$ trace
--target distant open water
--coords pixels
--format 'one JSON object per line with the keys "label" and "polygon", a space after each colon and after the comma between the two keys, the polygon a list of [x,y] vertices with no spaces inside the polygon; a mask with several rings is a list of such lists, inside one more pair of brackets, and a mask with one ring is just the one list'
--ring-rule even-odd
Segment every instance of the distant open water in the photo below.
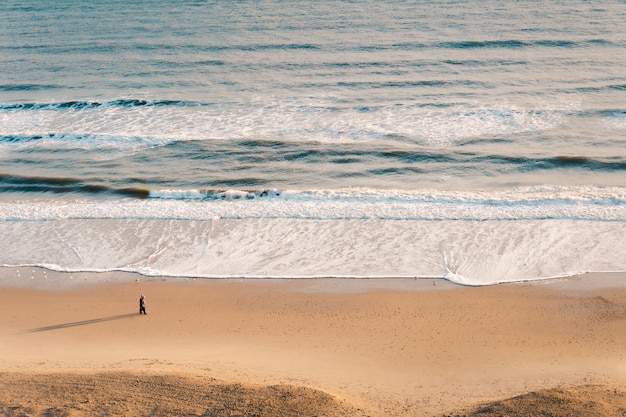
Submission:
{"label": "distant open water", "polygon": [[39,266],[62,271],[125,271],[184,277],[352,277],[442,277],[461,284],[478,285],[566,276],[586,271],[626,271],[626,14],[626,2],[496,1],[377,2],[299,1],[219,2],[193,1],[104,1],[94,4],[75,1],[9,1],[3,2],[0,25],[0,266]]}

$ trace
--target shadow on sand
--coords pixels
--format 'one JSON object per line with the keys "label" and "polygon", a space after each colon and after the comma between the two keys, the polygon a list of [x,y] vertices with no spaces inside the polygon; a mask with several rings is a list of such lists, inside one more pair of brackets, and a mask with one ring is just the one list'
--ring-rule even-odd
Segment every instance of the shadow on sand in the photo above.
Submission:
{"label": "shadow on sand", "polygon": [[104,322],[109,321],[118,320],[140,316],[136,313],[130,313],[126,314],[119,315],[94,319],[60,324],[54,325],[31,329],[24,331],[27,333],[32,333],[49,331],[62,329],[74,327],[82,326]]}

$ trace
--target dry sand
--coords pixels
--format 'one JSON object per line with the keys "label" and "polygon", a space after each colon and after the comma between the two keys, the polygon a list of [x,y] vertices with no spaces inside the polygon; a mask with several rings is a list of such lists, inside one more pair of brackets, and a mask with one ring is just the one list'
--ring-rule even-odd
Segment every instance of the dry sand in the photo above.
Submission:
{"label": "dry sand", "polygon": [[[269,281],[145,279],[130,283],[114,282],[55,290],[32,288],[0,288],[0,411],[6,415],[93,415],[322,416],[561,415],[626,416],[626,280],[626,274],[610,274],[543,283],[471,288],[453,286],[443,281],[276,280]],[[146,295],[147,316],[138,315],[139,294]],[[5,269],[1,274],[16,273]]]}

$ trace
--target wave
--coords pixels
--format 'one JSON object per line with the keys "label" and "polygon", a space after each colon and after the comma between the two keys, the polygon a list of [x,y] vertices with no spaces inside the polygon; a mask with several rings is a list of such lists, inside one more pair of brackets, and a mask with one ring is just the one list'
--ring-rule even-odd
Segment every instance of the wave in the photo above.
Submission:
{"label": "wave", "polygon": [[528,187],[499,191],[481,191],[391,190],[349,189],[327,190],[285,190],[263,189],[254,190],[220,189],[148,189],[139,187],[113,188],[97,186],[87,187],[78,180],[61,178],[41,180],[36,178],[18,179],[6,175],[0,178],[4,184],[18,183],[15,187],[40,187],[54,190],[67,188],[92,193],[104,193],[128,197],[124,199],[60,201],[20,200],[0,204],[0,220],[30,220],[115,218],[205,220],[220,218],[241,219],[269,219],[273,218],[300,219],[451,220],[481,221],[492,220],[534,220],[557,219],[626,222],[626,187]]}
{"label": "wave", "polygon": [[[374,141],[404,137],[415,143],[434,145],[454,144],[476,137],[507,135],[551,129],[559,126],[570,113],[570,106],[560,103],[543,108],[523,109],[498,105],[491,106],[468,103],[429,102],[412,105],[358,105],[343,107],[331,98],[290,101],[280,100],[276,98],[252,100],[240,103],[218,104],[203,102],[168,100],[145,100],[133,98],[107,101],[72,101],[57,103],[16,103],[0,104],[0,135],[6,138],[33,135],[81,135],[86,136],[156,138],[171,140],[240,140],[249,138],[288,139],[295,141],[341,142]],[[402,88],[419,85],[438,89],[445,81],[429,81],[374,83],[369,88]],[[344,83],[344,88],[362,88],[361,83]]]}
{"label": "wave", "polygon": [[562,155],[551,157],[539,158],[492,155],[494,156],[489,156],[476,158],[476,162],[480,161],[494,163],[503,163],[515,167],[520,171],[537,170],[544,170],[549,171],[564,168],[571,168],[580,170],[591,171],[615,172],[626,171],[626,158],[617,156],[602,158],[598,158],[575,155]]}
{"label": "wave", "polygon": [[[449,81],[441,80],[417,80],[373,82],[369,81],[341,81],[336,83],[336,86],[351,88],[357,88],[378,89],[422,87],[431,87],[448,88],[451,86],[464,86],[474,88],[493,88],[493,85],[485,82],[479,82],[471,80],[462,80]],[[308,87],[314,87],[327,88],[333,86],[329,84],[319,84],[315,85],[311,84],[304,84]]]}
{"label": "wave", "polygon": [[17,150],[40,149],[44,149],[49,152],[73,150],[91,150],[95,151],[104,150],[131,150],[151,148],[157,146],[165,145],[172,142],[172,140],[147,137],[119,135],[93,134],[59,133],[44,133],[40,134],[18,134],[0,135],[0,146],[4,146],[5,151]]}
{"label": "wave", "polygon": [[[87,134],[49,134],[36,134],[0,135],[0,148],[8,153],[13,152],[18,161],[23,161],[23,153],[38,149],[46,152],[80,150],[98,152],[102,150],[142,150],[163,146],[162,159],[175,158],[172,163],[178,163],[181,151],[190,160],[205,160],[209,158],[227,168],[233,163],[241,163],[241,157],[258,164],[277,157],[280,152],[280,160],[287,162],[328,163],[343,167],[338,170],[351,174],[351,164],[361,172],[377,176],[386,174],[401,174],[407,170],[417,172],[443,170],[455,175],[463,169],[478,169],[488,173],[504,170],[510,173],[547,172],[568,169],[612,173],[618,174],[626,170],[626,156],[621,155],[603,156],[582,155],[573,153],[550,156],[498,153],[491,152],[486,145],[481,152],[476,145],[509,144],[513,139],[482,137],[457,143],[456,147],[433,148],[419,145],[414,138],[405,135],[389,134],[367,142],[363,140],[356,146],[345,144],[341,146],[331,146],[311,141],[297,141],[290,138],[223,140],[184,140],[151,138],[147,137]],[[222,177],[223,184],[216,181],[207,183],[207,187],[244,186],[262,186],[263,179],[243,178],[234,176],[229,178]],[[371,166],[380,166],[385,172],[378,172]],[[224,153],[238,157],[221,157]],[[414,143],[408,148],[405,143]]]}
{"label": "wave", "polygon": [[210,45],[204,44],[188,44],[146,43],[134,42],[130,44],[122,43],[105,45],[92,43],[72,44],[63,43],[39,45],[29,45],[13,46],[9,48],[1,48],[0,49],[9,49],[13,51],[36,51],[40,50],[51,54],[70,53],[88,53],[96,50],[100,52],[113,53],[119,53],[127,51],[176,51],[187,50],[193,52],[214,52],[237,51],[253,52],[255,51],[294,50],[314,50],[323,49],[323,46],[312,43],[248,43],[223,45],[217,44]]}
{"label": "wave", "polygon": [[46,90],[62,88],[58,85],[50,84],[0,84],[0,91],[5,92],[12,92],[33,91]]}
{"label": "wave", "polygon": [[562,39],[539,39],[533,40],[511,39],[494,39],[459,41],[429,42],[403,42],[355,45],[351,43],[343,45],[328,46],[327,44],[307,42],[295,43],[247,43],[224,45],[226,44],[184,44],[160,43],[156,44],[148,43],[122,43],[106,45],[86,43],[82,44],[50,44],[13,46],[9,48],[0,48],[15,52],[24,51],[30,53],[34,51],[42,51],[49,54],[78,53],[90,53],[96,50],[101,53],[105,52],[113,54],[131,51],[177,51],[185,50],[191,53],[209,53],[239,51],[246,52],[291,51],[326,51],[324,50],[371,52],[375,51],[447,49],[514,49],[539,47],[548,48],[623,47],[621,43],[599,38],[592,38],[575,41]]}
{"label": "wave", "polygon": [[558,39],[538,39],[533,41],[514,39],[505,39],[503,40],[458,41],[437,42],[433,43],[407,42],[376,46],[380,49],[420,50],[437,48],[438,49],[514,49],[540,47],[549,48],[571,48],[607,46],[622,46],[606,39],[588,39],[577,41]]}
{"label": "wave", "polygon": [[[305,169],[302,164],[333,164],[335,178],[346,179],[359,176],[369,179],[384,178],[391,176],[412,179],[424,174],[459,175],[491,175],[503,172],[509,175],[541,173],[547,175],[573,170],[584,174],[588,172],[618,175],[626,172],[626,156],[593,156],[574,154],[543,156],[481,152],[476,150],[476,141],[470,141],[453,148],[437,148],[390,146],[392,142],[404,142],[406,138],[389,136],[380,143],[361,143],[357,146],[329,146],[324,144],[275,139],[271,140],[206,141],[157,139],[117,136],[48,134],[44,135],[0,135],[0,149],[15,151],[4,156],[6,163],[25,164],[25,159],[41,162],[37,155],[31,155],[36,149],[50,156],[55,152],[63,152],[66,162],[75,157],[82,165],[85,151],[89,151],[87,158],[102,158],[107,152],[117,155],[119,151],[143,152],[146,164],[152,161],[149,150],[160,146],[159,158],[162,164],[181,164],[181,153],[189,162],[189,168],[171,175],[159,173],[157,178],[148,174],[130,177],[110,175],[105,168],[90,176],[67,177],[13,174],[9,169],[0,173],[0,195],[8,193],[99,195],[108,196],[120,195],[138,198],[222,199],[227,191],[235,189],[237,195],[244,195],[248,198],[270,195],[274,183],[289,183],[290,174],[279,171],[269,177],[261,173],[244,175],[238,168],[242,161],[261,166],[278,157],[286,164],[296,164],[291,167],[295,176]],[[221,166],[224,174],[216,178],[200,178],[193,174],[187,182],[185,175],[209,161]],[[112,161],[107,169],[115,171],[114,167],[121,166],[117,161]],[[494,138],[496,144],[502,141]]]}
{"label": "wave", "polygon": [[203,189],[193,190],[169,189],[163,189],[161,190],[148,190],[148,197],[160,199],[187,200],[248,200],[262,198],[277,198],[281,196],[282,192],[276,189],[248,190]]}
{"label": "wave", "polygon": [[14,193],[18,192],[29,193],[77,194],[85,194],[90,195],[101,194],[120,195],[142,199],[150,197],[150,190],[142,187],[126,187],[116,188],[96,183],[91,183],[82,179],[66,177],[20,176],[0,173],[0,193]]}
{"label": "wave", "polygon": [[167,106],[172,107],[210,105],[205,103],[179,100],[155,100],[133,99],[118,99],[104,102],[94,101],[70,101],[54,103],[16,103],[0,104],[0,110],[61,110],[72,109],[76,110],[97,108],[102,107],[118,107],[122,108],[145,107],[163,107]]}
{"label": "wave", "polygon": [[[6,112],[48,110],[81,110],[98,109],[171,107],[176,108],[214,108],[222,112],[228,109],[228,103],[217,104],[213,102],[182,100],[126,98],[103,101],[77,100],[59,102],[39,103],[0,103],[0,112]],[[423,101],[408,105],[380,105],[347,107],[340,110],[348,113],[352,110],[359,112],[364,110],[389,113],[389,111],[402,112],[413,109],[433,108],[438,109],[449,109],[453,111],[452,115],[485,115],[491,113],[510,116],[516,114],[524,117],[557,111],[565,114],[570,113],[569,106],[562,104],[556,107],[539,108],[526,110],[502,107],[490,107],[476,103],[442,102],[427,102]],[[392,88],[465,86],[486,88],[490,87],[490,83],[464,79],[450,80],[430,80],[376,81],[338,81],[334,83],[303,83],[304,87],[327,88],[335,86],[354,88]],[[262,102],[254,101],[248,104],[255,107],[262,107],[286,110],[291,109],[302,111],[324,111],[339,110],[335,103],[331,100],[326,103],[321,99],[313,103],[278,103],[270,99]],[[570,112],[579,117],[595,117],[626,113],[625,109],[610,109]],[[625,90],[626,84],[607,84],[603,86],[579,87],[579,91]],[[448,61],[443,62],[453,65],[466,65],[470,63],[474,65],[480,65],[481,61]],[[16,89],[21,88],[49,88],[49,86],[15,86]],[[10,86],[0,86],[0,91],[4,88],[13,88]],[[366,65],[353,63],[341,65]]]}
{"label": "wave", "polygon": [[139,199],[153,198],[158,199],[191,200],[232,200],[280,197],[281,191],[273,189],[244,190],[216,188],[194,189],[155,189],[139,186],[132,186],[116,187],[104,184],[102,180],[85,178],[32,176],[28,176],[0,173],[0,193],[19,193],[97,195],[123,196]]}
{"label": "wave", "polygon": [[278,199],[283,201],[352,203],[383,204],[424,204],[457,205],[486,206],[492,207],[539,206],[567,205],[578,206],[583,205],[621,207],[626,210],[626,187],[613,187],[605,188],[589,186],[581,187],[541,186],[543,187],[525,187],[502,191],[451,191],[419,190],[408,191],[402,190],[378,190],[356,189],[322,190],[283,190],[272,189],[252,190],[232,190],[210,189],[186,190],[149,190],[149,198],[177,200],[235,200]]}

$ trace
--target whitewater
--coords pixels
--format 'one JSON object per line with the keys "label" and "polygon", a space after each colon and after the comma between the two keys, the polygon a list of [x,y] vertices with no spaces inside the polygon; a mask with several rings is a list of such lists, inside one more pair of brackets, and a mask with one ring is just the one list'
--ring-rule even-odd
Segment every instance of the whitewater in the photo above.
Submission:
{"label": "whitewater", "polygon": [[371,191],[345,191],[296,193],[272,191],[259,194],[226,192],[207,199],[206,194],[171,191],[140,200],[73,201],[58,203],[26,201],[0,204],[5,266],[38,266],[67,272],[119,270],[157,276],[220,278],[308,278],[325,277],[348,278],[444,278],[463,285],[483,285],[570,276],[590,271],[619,271],[622,265],[626,224],[626,197],[622,188],[607,190],[529,189],[506,193],[398,193],[394,195]]}
{"label": "whitewater", "polygon": [[[569,277],[583,272],[626,271],[626,57],[626,13],[620,1],[587,2],[525,1],[509,4],[493,1],[384,2],[282,2],[228,3],[107,0],[87,8],[71,2],[9,1],[0,16],[0,243],[0,267],[9,268],[37,267],[71,273],[125,271],[151,276],[187,278],[227,278],[446,279],[457,284],[478,286]],[[5,285],[20,284],[20,274],[11,274]]]}

